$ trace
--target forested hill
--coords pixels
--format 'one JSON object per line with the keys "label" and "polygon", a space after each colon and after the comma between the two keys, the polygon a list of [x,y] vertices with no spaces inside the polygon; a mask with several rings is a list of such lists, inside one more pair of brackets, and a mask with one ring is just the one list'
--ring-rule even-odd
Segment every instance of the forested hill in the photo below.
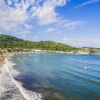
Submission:
{"label": "forested hill", "polygon": [[35,42],[21,39],[8,35],[0,35],[0,48],[23,48],[36,49],[51,50],[65,51],[69,51],[75,49],[75,50],[77,49],[71,46],[60,43],[59,43],[52,41],[43,41]]}
{"label": "forested hill", "polygon": [[23,51],[27,50],[29,51],[35,49],[44,50],[59,51],[67,52],[76,53],[80,52],[85,53],[95,53],[95,52],[97,53],[98,52],[99,54],[100,50],[91,49],[85,48],[77,48],[64,44],[52,41],[43,41],[35,42],[21,39],[8,35],[4,35],[0,34],[0,50],[5,50],[10,52],[19,51]]}
{"label": "forested hill", "polygon": [[15,42],[13,41],[19,42],[24,40],[20,39],[19,39],[13,36],[8,35],[4,35],[0,34],[0,43],[7,42],[13,42],[11,41]]}

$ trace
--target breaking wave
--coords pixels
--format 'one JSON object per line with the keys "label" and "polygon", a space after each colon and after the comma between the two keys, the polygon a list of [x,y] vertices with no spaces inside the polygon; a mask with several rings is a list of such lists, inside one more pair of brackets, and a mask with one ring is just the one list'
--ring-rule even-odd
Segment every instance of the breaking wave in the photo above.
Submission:
{"label": "breaking wave", "polygon": [[0,75],[0,100],[42,100],[42,98],[41,94],[34,92],[30,92],[32,91],[26,90],[26,89],[22,87],[22,83],[18,81],[17,82],[14,78],[14,75],[20,74],[18,72],[13,69],[13,67],[14,63],[10,61],[9,62],[7,57],[5,60],[5,64],[4,65],[3,64],[2,75]]}

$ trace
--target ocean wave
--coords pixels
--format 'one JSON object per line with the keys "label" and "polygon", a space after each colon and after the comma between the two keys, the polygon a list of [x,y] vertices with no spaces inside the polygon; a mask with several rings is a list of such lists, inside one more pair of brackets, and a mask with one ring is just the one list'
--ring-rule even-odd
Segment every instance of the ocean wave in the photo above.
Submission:
{"label": "ocean wave", "polygon": [[14,65],[16,65],[12,62],[7,60],[9,59],[7,57],[5,60],[5,64],[3,65],[2,74],[0,77],[0,100],[42,100],[42,98],[41,94],[27,90],[26,89],[22,87],[22,83],[15,80],[14,77],[15,76],[19,74],[19,72],[15,71],[13,68]]}

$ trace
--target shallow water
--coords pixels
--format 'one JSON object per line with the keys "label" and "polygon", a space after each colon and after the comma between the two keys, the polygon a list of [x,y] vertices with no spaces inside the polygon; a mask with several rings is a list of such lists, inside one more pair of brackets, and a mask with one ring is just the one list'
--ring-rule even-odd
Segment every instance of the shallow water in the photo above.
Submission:
{"label": "shallow water", "polygon": [[42,94],[44,100],[100,100],[100,55],[73,55],[53,53],[29,53],[27,54],[17,54],[11,58],[12,61],[17,64],[14,67],[20,74],[16,76],[15,77],[16,80],[22,82],[24,88],[25,88],[28,90],[37,92]]}
{"label": "shallow water", "polygon": [[42,100],[42,98],[41,94],[37,93],[38,92],[33,92],[24,88],[22,85],[22,83],[14,79],[14,77],[18,75],[19,73],[18,71],[13,69],[13,66],[16,64],[12,63],[14,62],[8,61],[8,58],[5,59],[5,64],[3,66],[2,70],[2,74],[0,76],[0,100]]}

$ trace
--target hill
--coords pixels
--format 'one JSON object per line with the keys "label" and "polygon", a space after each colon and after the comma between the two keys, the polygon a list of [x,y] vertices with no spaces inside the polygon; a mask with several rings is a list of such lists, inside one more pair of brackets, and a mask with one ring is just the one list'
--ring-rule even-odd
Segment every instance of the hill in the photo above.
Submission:
{"label": "hill", "polygon": [[43,41],[35,42],[26,40],[20,39],[19,38],[8,35],[4,35],[0,34],[0,51],[7,52],[11,52],[26,51],[30,51],[34,49],[45,50],[56,51],[60,51],[72,53],[100,53],[100,50],[98,49],[83,48],[76,48],[69,45],[67,45],[65,44],[52,41]]}
{"label": "hill", "polygon": [[2,35],[1,33],[0,38],[0,47],[1,49],[5,49],[9,50],[12,49],[10,50],[15,49],[15,50],[30,49],[34,49],[47,50],[62,51],[67,52],[71,51],[75,51],[76,50],[77,52],[77,48],[64,44],[55,42],[53,41],[42,41],[36,42],[20,39],[12,36],[6,35]]}

